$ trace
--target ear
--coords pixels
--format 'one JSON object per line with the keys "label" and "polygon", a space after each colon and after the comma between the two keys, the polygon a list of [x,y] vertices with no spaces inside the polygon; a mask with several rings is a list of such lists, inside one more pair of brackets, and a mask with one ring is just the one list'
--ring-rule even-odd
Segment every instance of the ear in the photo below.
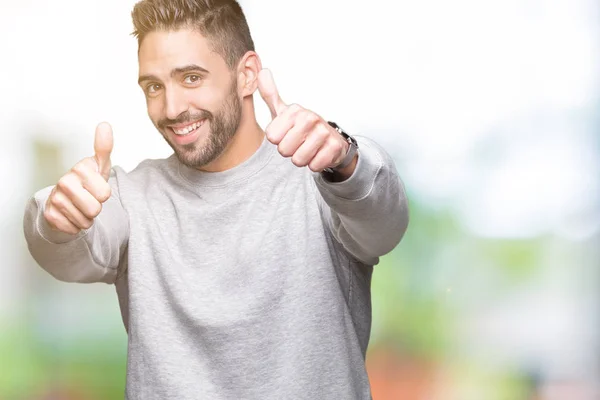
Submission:
{"label": "ear", "polygon": [[258,89],[258,75],[262,68],[261,60],[256,52],[252,51],[248,51],[242,58],[238,64],[238,88],[240,89],[242,97],[251,96]]}

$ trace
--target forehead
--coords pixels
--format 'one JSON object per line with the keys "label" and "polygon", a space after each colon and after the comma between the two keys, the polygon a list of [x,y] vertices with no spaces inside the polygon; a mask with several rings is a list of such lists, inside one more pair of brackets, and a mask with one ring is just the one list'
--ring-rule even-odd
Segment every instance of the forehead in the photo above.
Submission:
{"label": "forehead", "polygon": [[221,56],[211,51],[209,43],[205,37],[195,30],[187,29],[181,29],[174,31],[153,31],[146,35],[141,44],[138,52],[139,68],[140,75],[150,74],[157,75],[168,74],[172,69],[183,66],[193,64],[201,66],[211,72],[223,72],[227,67]]}

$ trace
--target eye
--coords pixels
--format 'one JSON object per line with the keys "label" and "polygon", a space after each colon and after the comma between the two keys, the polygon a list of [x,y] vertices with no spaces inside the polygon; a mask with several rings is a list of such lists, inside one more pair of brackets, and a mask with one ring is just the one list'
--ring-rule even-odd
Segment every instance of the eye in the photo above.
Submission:
{"label": "eye", "polygon": [[146,92],[149,94],[155,94],[163,87],[159,84],[153,83],[154,84],[149,84],[146,88]]}
{"label": "eye", "polygon": [[193,74],[191,75],[187,75],[184,80],[185,83],[188,84],[192,84],[196,83],[201,80],[201,77],[198,75]]}

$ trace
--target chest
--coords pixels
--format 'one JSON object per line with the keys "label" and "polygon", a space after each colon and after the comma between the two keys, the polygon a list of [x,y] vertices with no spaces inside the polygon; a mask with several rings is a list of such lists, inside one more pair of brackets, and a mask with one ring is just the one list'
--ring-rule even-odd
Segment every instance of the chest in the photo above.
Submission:
{"label": "chest", "polygon": [[307,268],[314,268],[318,265],[330,265],[331,251],[327,232],[322,220],[314,184],[301,176],[282,176],[264,185],[248,183],[231,188],[209,188],[205,190],[167,189],[157,186],[147,188],[131,222],[130,249],[138,260],[150,260],[137,266],[129,264],[130,273],[145,270],[143,280],[154,279],[153,285],[166,281],[195,285],[194,290],[211,296],[218,292],[228,293],[245,288],[251,288],[253,292],[263,290],[266,281],[283,285],[282,276],[305,280]]}
{"label": "chest", "polygon": [[[156,187],[146,193],[131,223],[129,250],[129,280],[133,300],[138,299],[147,311],[149,303],[154,314],[169,315],[169,309],[177,308],[208,326],[222,322],[225,315],[228,322],[234,324],[252,315],[263,315],[264,310],[292,304],[299,299],[315,298],[314,293],[328,293],[337,280],[334,266],[336,256],[322,219],[314,188],[309,181],[298,179],[282,179],[272,185],[242,185],[235,191],[222,192],[214,191],[190,193],[186,191],[169,191]],[[156,299],[169,299],[168,306]]]}

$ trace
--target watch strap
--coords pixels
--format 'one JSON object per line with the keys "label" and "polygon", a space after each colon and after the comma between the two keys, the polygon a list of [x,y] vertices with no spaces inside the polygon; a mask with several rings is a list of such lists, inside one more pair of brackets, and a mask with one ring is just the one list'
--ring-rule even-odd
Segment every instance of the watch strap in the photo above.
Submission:
{"label": "watch strap", "polygon": [[358,145],[357,141],[334,122],[328,121],[328,124],[336,130],[349,144],[348,149],[346,154],[339,164],[333,167],[325,169],[331,172],[342,169],[350,165],[354,158],[354,157],[358,150]]}

